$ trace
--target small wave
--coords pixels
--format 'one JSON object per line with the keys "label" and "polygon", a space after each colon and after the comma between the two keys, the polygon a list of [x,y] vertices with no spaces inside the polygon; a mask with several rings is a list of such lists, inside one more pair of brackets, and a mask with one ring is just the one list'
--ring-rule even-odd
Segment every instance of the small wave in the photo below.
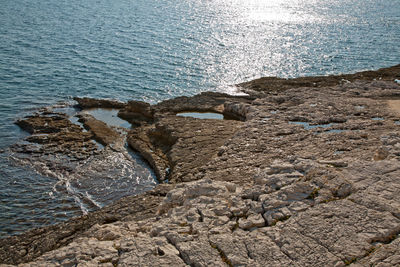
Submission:
{"label": "small wave", "polygon": [[93,204],[99,208],[101,208],[104,206],[99,202],[98,202],[95,200],[93,198],[86,190],[85,194],[87,199],[91,201]]}

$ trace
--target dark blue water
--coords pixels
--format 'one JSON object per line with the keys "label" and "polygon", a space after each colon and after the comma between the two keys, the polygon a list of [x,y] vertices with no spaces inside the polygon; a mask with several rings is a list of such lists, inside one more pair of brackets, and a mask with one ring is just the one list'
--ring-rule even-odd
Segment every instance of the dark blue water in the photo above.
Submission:
{"label": "dark blue water", "polygon": [[[211,1],[189,0],[43,0],[39,1],[23,0],[2,0],[0,9],[0,150],[7,150],[8,146],[19,141],[24,135],[13,123],[17,118],[30,113],[39,107],[56,103],[70,101],[72,96],[85,96],[125,100],[132,99],[154,102],[180,95],[190,95],[209,90],[228,92],[234,90],[229,85],[264,76],[290,77],[353,72],[390,66],[400,63],[400,1],[396,0],[307,0],[215,0]],[[81,213],[71,195],[53,190],[56,179],[39,175],[29,169],[13,164],[7,152],[0,154],[0,236],[11,234],[33,227],[56,222]]]}

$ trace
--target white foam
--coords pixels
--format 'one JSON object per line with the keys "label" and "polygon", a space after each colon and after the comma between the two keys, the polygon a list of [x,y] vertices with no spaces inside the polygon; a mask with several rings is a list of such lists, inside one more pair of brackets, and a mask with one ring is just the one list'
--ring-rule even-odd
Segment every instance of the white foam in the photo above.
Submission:
{"label": "white foam", "polygon": [[93,199],[93,198],[86,190],[85,194],[87,199],[93,203],[93,204],[99,208],[102,208],[103,206],[102,204]]}
{"label": "white foam", "polygon": [[78,196],[76,193],[76,190],[74,189],[73,188],[68,180],[65,180],[65,186],[67,190],[67,192],[71,194],[75,201],[78,205],[84,214],[88,214],[89,210],[88,209],[83,202]]}

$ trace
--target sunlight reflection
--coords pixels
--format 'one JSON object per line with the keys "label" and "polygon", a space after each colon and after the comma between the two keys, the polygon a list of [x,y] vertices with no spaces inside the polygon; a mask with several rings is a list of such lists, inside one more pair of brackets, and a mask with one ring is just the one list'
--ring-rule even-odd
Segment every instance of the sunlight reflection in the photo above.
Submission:
{"label": "sunlight reflection", "polygon": [[302,6],[305,5],[304,1],[298,0],[287,1],[281,0],[272,0],[268,1],[258,0],[251,0],[247,1],[243,0],[232,0],[228,1],[217,1],[218,5],[223,13],[222,8],[238,20],[243,20],[261,22],[271,22],[290,23],[304,21],[310,22],[319,19],[309,14],[302,14],[299,10],[303,10]]}

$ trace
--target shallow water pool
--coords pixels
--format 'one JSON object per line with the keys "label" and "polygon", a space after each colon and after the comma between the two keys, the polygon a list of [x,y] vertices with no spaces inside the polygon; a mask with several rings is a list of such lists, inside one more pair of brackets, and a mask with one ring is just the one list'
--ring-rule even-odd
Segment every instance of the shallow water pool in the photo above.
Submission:
{"label": "shallow water pool", "polygon": [[206,112],[204,113],[194,112],[183,112],[185,113],[180,113],[176,114],[177,116],[188,117],[196,118],[201,119],[214,119],[223,120],[224,118],[225,117],[221,114],[217,113]]}

